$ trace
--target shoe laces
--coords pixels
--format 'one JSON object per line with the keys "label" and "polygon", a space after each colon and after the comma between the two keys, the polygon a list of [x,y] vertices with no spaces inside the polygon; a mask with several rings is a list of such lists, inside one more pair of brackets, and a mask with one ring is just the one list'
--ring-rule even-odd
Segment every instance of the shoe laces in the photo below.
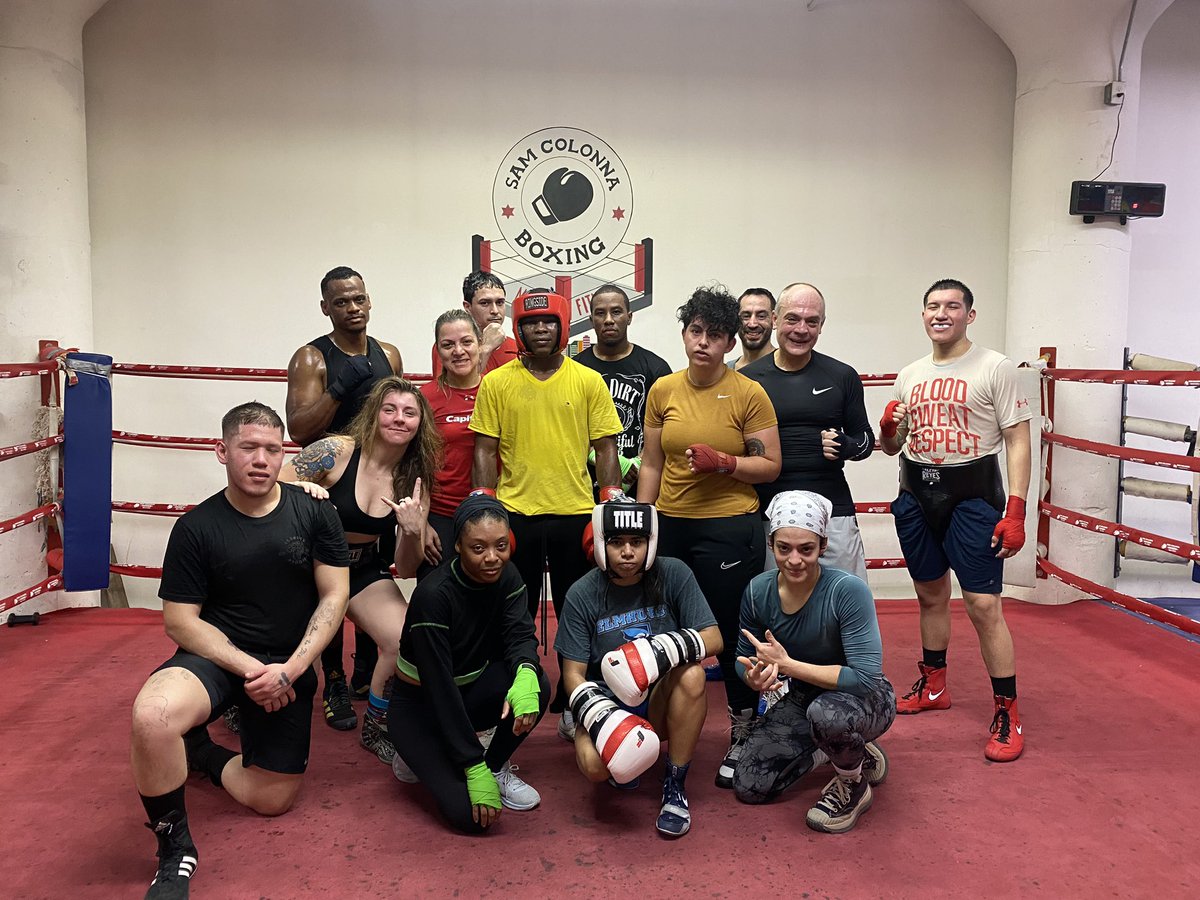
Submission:
{"label": "shoe laces", "polygon": [[326,701],[332,706],[337,706],[350,703],[349,689],[343,677],[335,680],[330,680],[327,686],[327,696]]}
{"label": "shoe laces", "polygon": [[989,728],[990,733],[996,736],[996,740],[1000,743],[1008,743],[1010,736],[1011,720],[1009,711],[1007,706],[997,705],[992,722]]}
{"label": "shoe laces", "polygon": [[914,683],[909,692],[903,695],[902,699],[908,699],[915,696],[919,696],[924,689],[928,680],[926,675],[923,672]]}
{"label": "shoe laces", "polygon": [[493,773],[499,787],[503,790],[507,787],[516,787],[524,782],[515,774],[519,767],[517,764],[510,764],[503,767],[498,771]]}
{"label": "shoe laces", "polygon": [[854,782],[839,775],[835,775],[826,788],[817,806],[830,814],[834,814],[846,806],[851,799]]}
{"label": "shoe laces", "polygon": [[668,776],[664,781],[663,787],[662,806],[673,806],[684,810],[688,809],[688,804],[681,785],[677,779]]}
{"label": "shoe laces", "polygon": [[743,720],[739,718],[731,719],[730,733],[731,747],[739,747],[746,741],[750,734],[754,719],[750,718]]}

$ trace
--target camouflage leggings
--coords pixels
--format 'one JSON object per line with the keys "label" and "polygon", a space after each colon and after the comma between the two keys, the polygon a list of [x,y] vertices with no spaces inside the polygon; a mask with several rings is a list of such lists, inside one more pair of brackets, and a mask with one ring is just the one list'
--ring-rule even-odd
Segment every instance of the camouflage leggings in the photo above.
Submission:
{"label": "camouflage leggings", "polygon": [[865,743],[876,739],[889,728],[895,717],[895,694],[889,682],[884,678],[880,686],[864,698],[840,691],[805,691],[796,686],[767,712],[753,727],[736,766],[733,787],[739,800],[749,803],[763,803],[776,797],[813,768],[812,752],[819,748],[840,768],[852,769],[863,760]]}

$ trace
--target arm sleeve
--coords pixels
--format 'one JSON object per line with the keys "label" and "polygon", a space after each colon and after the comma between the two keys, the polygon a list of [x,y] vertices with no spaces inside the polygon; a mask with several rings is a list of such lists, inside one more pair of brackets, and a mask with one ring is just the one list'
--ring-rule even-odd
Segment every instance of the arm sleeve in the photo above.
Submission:
{"label": "arm sleeve", "polygon": [[874,450],[875,436],[865,408],[864,388],[858,373],[853,368],[849,368],[846,374],[844,390],[845,402],[843,413],[843,431],[858,449],[848,458],[856,461],[868,458]]}
{"label": "arm sleeve", "polygon": [[1002,430],[1032,417],[1032,410],[1027,398],[1022,393],[1015,364],[1009,358],[1003,358],[995,370],[993,376],[993,405],[998,426]]}
{"label": "arm sleeve", "polygon": [[500,438],[499,400],[495,387],[495,380],[485,377],[481,382],[476,398],[476,402],[469,426],[472,431],[494,438]]}
{"label": "arm sleeve", "polygon": [[[335,508],[330,501],[319,501],[305,495],[299,501],[316,505],[316,512],[314,524],[312,552],[314,560],[336,567],[349,567],[349,553],[344,530]],[[288,486],[287,490],[301,490]]]}
{"label": "arm sleeve", "polygon": [[835,608],[841,632],[841,640],[846,659],[838,678],[838,689],[862,697],[878,686],[882,678],[882,642],[872,596],[869,587],[859,579],[848,576],[841,579],[836,587]]}
{"label": "arm sleeve", "polygon": [[200,539],[185,516],[176,521],[170,534],[163,562],[163,571],[158,595],[161,599],[180,603],[202,604],[207,598],[208,584],[207,573]]}
{"label": "arm sleeve", "polygon": [[454,681],[451,626],[449,612],[439,596],[420,596],[421,589],[419,584],[408,614],[415,619],[409,626],[415,664],[419,672],[423,692],[445,744],[450,761],[459,769],[464,769],[484,760],[484,753],[463,703],[461,692]]}
{"label": "arm sleeve", "polygon": [[540,671],[537,650],[538,644],[533,621],[528,608],[527,591],[513,564],[508,563],[502,583],[505,592],[501,617],[501,631],[504,649],[504,655],[510,674],[515,675],[517,668],[523,663],[530,664]]}
{"label": "arm sleeve", "polygon": [[[755,588],[760,579],[756,577],[748,583],[743,593],[740,608],[740,616],[736,655],[740,657],[751,657],[755,655],[754,648],[742,632],[743,628],[762,641],[766,629],[759,620],[759,614],[756,603]],[[739,678],[744,680],[746,672],[745,666],[740,662],[736,662],[735,666]]]}
{"label": "arm sleeve", "polygon": [[591,580],[586,576],[573,584],[567,592],[555,639],[554,649],[566,659],[581,663],[590,664],[591,647],[587,595],[586,581]]}

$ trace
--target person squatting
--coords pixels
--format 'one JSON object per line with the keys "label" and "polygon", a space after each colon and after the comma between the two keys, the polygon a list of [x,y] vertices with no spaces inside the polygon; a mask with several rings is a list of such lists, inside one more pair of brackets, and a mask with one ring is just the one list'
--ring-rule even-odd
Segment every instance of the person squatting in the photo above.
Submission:
{"label": "person squatting", "polygon": [[[184,801],[188,772],[202,773],[241,804],[270,817],[290,810],[308,764],[317,662],[349,616],[378,649],[378,662],[360,674],[368,703],[360,742],[415,790],[428,792],[441,818],[458,831],[479,835],[497,826],[504,811],[531,811],[542,798],[519,774],[514,755],[550,710],[584,780],[632,791],[663,757],[657,832],[679,839],[693,826],[686,781],[707,715],[705,659],[718,658],[729,708],[730,744],[714,780],[745,804],[771,802],[826,762],[834,772],[805,817],[815,831],[840,834],[855,827],[889,770],[879,742],[897,715],[947,709],[949,570],[958,576],[993,684],[995,711],[984,755],[1002,763],[1019,757],[1025,737],[1017,714],[1013,645],[998,599],[1004,559],[1021,549],[1029,474],[1028,401],[1018,395],[1011,361],[966,339],[975,300],[964,283],[944,278],[926,291],[921,312],[933,353],[904,369],[879,427],[884,452],[903,455],[894,519],[920,602],[923,652],[918,682],[899,701],[883,672],[880,632],[842,464],[868,455],[874,439],[854,369],[811,350],[826,320],[826,300],[815,287],[797,281],[773,304],[754,337],[762,353],[725,364],[749,319],[722,287],[701,287],[677,310],[688,366],[677,372],[628,340],[629,297],[611,284],[593,292],[597,350],[576,363],[565,351],[570,327],[568,300],[548,290],[525,291],[513,301],[512,339],[501,334],[505,286],[491,273],[473,272],[463,283],[463,308],[439,316],[433,334],[438,379],[418,388],[400,375],[399,352],[364,337],[369,301],[360,275],[342,266],[322,280],[322,311],[334,321],[335,365],[301,348],[289,400],[289,429],[308,445],[285,466],[283,419],[266,405],[246,402],[225,415],[215,451],[227,484],[173,525],[160,582],[165,631],[179,649],[146,680],[134,703],[130,762],[160,858],[147,898],[186,898],[199,860]],[[541,667],[534,614],[546,598],[557,610],[558,684]],[[339,728],[351,720],[338,652],[325,666],[327,721]],[[206,726],[234,706],[240,710],[240,753],[214,742]],[[801,379],[825,405],[800,407],[789,386]],[[406,599],[389,569],[419,581]],[[1008,501],[996,459],[1007,448]]]}

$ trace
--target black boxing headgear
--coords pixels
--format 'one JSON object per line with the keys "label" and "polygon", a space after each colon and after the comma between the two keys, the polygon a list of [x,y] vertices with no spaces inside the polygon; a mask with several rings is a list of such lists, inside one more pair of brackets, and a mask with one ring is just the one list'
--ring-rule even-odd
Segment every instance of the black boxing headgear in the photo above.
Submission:
{"label": "black boxing headgear", "polygon": [[[653,505],[633,502],[612,501],[596,505],[592,517],[595,548],[606,548],[607,539],[619,535],[639,535],[647,538],[647,554],[643,570],[649,570],[655,561],[659,531],[657,511]],[[607,571],[607,550],[595,553],[595,561],[600,571]]]}
{"label": "black boxing headgear", "polygon": [[544,292],[533,292],[519,295],[512,303],[512,315],[514,335],[519,350],[522,354],[530,352],[525,344],[521,328],[522,322],[537,316],[554,316],[559,322],[559,336],[557,352],[563,351],[567,346],[569,335],[570,317],[569,304],[566,298],[554,293]]}

